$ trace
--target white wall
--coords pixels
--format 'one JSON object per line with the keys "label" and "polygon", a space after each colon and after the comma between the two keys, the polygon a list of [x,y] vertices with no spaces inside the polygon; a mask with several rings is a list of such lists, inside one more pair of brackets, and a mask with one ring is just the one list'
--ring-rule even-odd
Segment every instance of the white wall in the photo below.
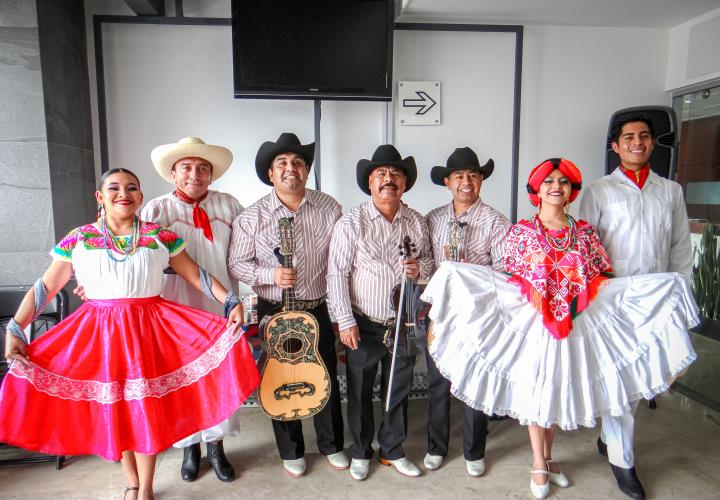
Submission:
{"label": "white wall", "polygon": [[[128,166],[139,171],[148,198],[171,190],[153,171],[148,156],[153,146],[194,134],[231,148],[236,158],[233,168],[213,187],[233,193],[246,205],[268,191],[254,175],[254,157],[260,143],[288,130],[295,131],[305,143],[313,138],[313,109],[310,101],[273,101],[233,100],[232,89],[229,27],[105,25],[105,57],[111,166]],[[456,146],[473,146],[482,160],[495,158],[497,171],[484,187],[482,198],[509,214],[509,181],[501,176],[510,169],[512,71],[514,63],[512,35],[499,33],[397,32],[395,79],[436,79],[443,82],[443,126],[422,128],[396,127],[392,121],[394,104],[362,102],[322,102],[322,189],[337,197],[346,210],[365,199],[355,182],[355,165],[360,158],[369,158],[377,145],[394,136],[402,155],[414,154],[421,170],[418,183],[406,200],[422,212],[448,201],[447,193],[429,183],[429,168],[444,161]],[[518,213],[522,218],[533,214],[523,186],[531,167],[549,156],[565,156],[578,163],[588,183],[604,174],[604,143],[608,119],[619,108],[648,104],[670,104],[670,97],[664,90],[667,62],[669,29],[525,26],[524,40]],[[94,94],[94,61],[91,30],[93,13],[129,14],[122,0],[87,1],[90,72]],[[224,3],[215,1],[210,15],[223,15]],[[504,92],[493,94],[489,89],[499,85]],[[432,56],[418,56],[421,48]],[[223,103],[210,102],[218,97]]]}
{"label": "white wall", "polygon": [[525,28],[520,153],[518,217],[531,216],[534,211],[528,200],[525,186],[530,170],[544,159],[560,156],[573,160],[583,173],[585,185],[605,174],[605,140],[609,120],[613,112],[626,107],[645,105],[670,105],[670,96],[663,91],[667,55],[668,29],[562,27],[554,26],[529,26]]}
{"label": "white wall", "polygon": [[332,195],[342,204],[345,211],[365,201],[367,197],[357,186],[355,174],[357,162],[362,158],[369,158],[377,146],[388,140],[383,121],[388,104],[381,102],[358,102],[326,101],[321,104],[322,114],[321,118],[322,190]]}
{"label": "white wall", "polygon": [[312,142],[314,134],[313,105],[311,101],[291,101],[244,99],[233,99],[231,43],[231,29],[227,26],[178,26],[109,24],[104,27],[104,44],[109,166],[130,168],[138,174],[147,200],[170,191],[173,187],[156,174],[150,160],[150,151],[159,144],[175,142],[184,136],[199,136],[207,142],[228,147],[234,154],[233,166],[224,176],[212,185],[213,189],[231,193],[246,207],[271,189],[260,182],[255,173],[254,158],[260,144],[267,140],[275,140],[284,130],[294,131],[303,142]]}
{"label": "white wall", "polygon": [[[398,115],[398,104],[323,102],[322,129],[323,171],[322,188],[340,201],[346,210],[367,199],[355,182],[355,170],[358,159],[370,158],[377,146],[386,141],[393,142],[403,157],[413,155],[418,167],[418,181],[404,199],[411,207],[424,213],[452,199],[446,189],[432,184],[429,175],[432,166],[445,164],[447,158],[456,147],[471,146],[483,162],[493,157],[497,169],[485,185],[482,194],[483,199],[505,213],[510,214],[510,198],[514,61],[514,33],[397,31],[395,33],[394,80],[423,80],[440,81],[442,85],[441,106],[441,126],[402,126],[397,123],[384,126],[386,106],[390,106],[389,120]],[[464,55],[454,55],[459,46],[463,48]]]}
{"label": "white wall", "polygon": [[670,30],[668,64],[665,89],[669,91],[703,82],[720,77],[720,8],[674,27]]}
{"label": "white wall", "polygon": [[[475,151],[481,163],[492,157],[495,163],[495,170],[491,177],[482,184],[481,199],[509,216],[511,212],[511,177],[515,33],[428,31],[409,31],[397,30],[395,34],[395,49],[394,80],[425,80],[441,82],[441,126],[405,126],[395,121],[394,142],[403,155],[413,155],[418,165],[418,181],[405,198],[409,205],[423,213],[452,200],[447,188],[432,184],[429,177],[431,168],[436,165],[445,165],[448,156],[458,147],[469,146]],[[399,102],[395,102],[395,116],[399,115]]]}

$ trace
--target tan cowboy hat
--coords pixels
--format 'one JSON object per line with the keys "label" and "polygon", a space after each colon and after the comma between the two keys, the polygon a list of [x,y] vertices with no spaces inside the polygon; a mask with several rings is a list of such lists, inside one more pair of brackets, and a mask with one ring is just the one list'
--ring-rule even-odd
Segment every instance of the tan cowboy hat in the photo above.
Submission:
{"label": "tan cowboy hat", "polygon": [[154,166],[159,175],[169,182],[174,183],[171,172],[174,165],[177,161],[184,158],[195,157],[201,158],[209,162],[213,166],[212,181],[214,181],[221,177],[227,170],[232,162],[233,158],[232,153],[226,148],[220,146],[204,144],[204,141],[196,137],[187,137],[180,140],[176,143],[167,144],[159,146],[153,149],[151,153],[151,158]]}

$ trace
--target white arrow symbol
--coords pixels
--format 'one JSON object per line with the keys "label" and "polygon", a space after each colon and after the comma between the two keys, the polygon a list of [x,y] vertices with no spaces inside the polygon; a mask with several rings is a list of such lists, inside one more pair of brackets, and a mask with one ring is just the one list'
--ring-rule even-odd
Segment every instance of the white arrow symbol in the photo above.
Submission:
{"label": "white arrow symbol", "polygon": [[436,103],[425,91],[417,91],[415,92],[419,99],[403,99],[403,107],[415,107],[420,108],[414,113],[417,115],[423,115],[427,113]]}

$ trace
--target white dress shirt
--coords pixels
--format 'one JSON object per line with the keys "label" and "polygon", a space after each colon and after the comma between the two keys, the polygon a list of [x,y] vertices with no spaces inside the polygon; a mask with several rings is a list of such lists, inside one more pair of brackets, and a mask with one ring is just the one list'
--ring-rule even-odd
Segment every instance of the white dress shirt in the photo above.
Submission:
{"label": "white dress shirt", "polygon": [[[171,193],[151,200],[143,209],[140,218],[169,228],[185,240],[188,255],[213,276],[227,289],[237,292],[238,284],[229,278],[227,262],[228,248],[230,244],[233,220],[242,212],[243,206],[230,194],[210,190],[200,205],[207,213],[213,233],[213,242],[204,237],[203,229],[194,227],[193,218],[193,205],[180,200]],[[224,305],[207,297],[179,276],[173,274],[165,275],[162,296],[166,299],[220,315],[224,314]]]}
{"label": "white dress shirt", "polygon": [[682,189],[678,183],[663,178],[651,171],[642,189],[630,180],[619,167],[610,174],[594,182],[584,190],[579,209],[579,217],[594,226],[610,258],[616,276],[630,276],[649,273],[666,272],[678,272],[690,275],[692,268],[692,256],[689,225]]}

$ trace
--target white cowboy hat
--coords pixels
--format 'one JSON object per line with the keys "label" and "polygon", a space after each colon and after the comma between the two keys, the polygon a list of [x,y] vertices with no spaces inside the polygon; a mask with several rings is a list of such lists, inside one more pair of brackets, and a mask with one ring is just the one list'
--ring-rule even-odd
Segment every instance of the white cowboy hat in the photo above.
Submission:
{"label": "white cowboy hat", "polygon": [[226,148],[220,146],[204,144],[204,141],[196,137],[187,137],[180,140],[176,143],[167,144],[159,146],[153,149],[151,153],[151,159],[155,168],[159,175],[169,182],[174,183],[171,172],[174,165],[177,161],[184,158],[195,157],[201,158],[209,162],[213,166],[212,181],[214,181],[221,177],[227,170],[232,162],[233,158],[232,153]]}

